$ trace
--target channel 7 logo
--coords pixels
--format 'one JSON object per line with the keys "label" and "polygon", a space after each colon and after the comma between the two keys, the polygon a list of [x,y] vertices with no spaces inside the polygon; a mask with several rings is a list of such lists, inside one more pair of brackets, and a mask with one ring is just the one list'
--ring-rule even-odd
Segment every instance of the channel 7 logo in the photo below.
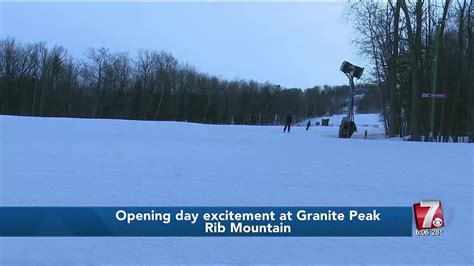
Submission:
{"label": "channel 7 logo", "polygon": [[435,228],[444,227],[444,221],[443,217],[441,201],[435,200],[430,200],[428,201],[422,201],[413,205],[414,211],[415,216],[416,226],[418,230]]}

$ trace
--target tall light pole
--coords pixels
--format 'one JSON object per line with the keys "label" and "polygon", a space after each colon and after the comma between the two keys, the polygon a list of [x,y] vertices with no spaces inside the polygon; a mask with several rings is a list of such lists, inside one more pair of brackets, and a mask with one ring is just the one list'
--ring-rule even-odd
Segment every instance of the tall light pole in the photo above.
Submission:
{"label": "tall light pole", "polygon": [[340,67],[340,71],[344,73],[348,77],[350,86],[350,92],[348,116],[344,118],[341,122],[339,133],[339,137],[344,138],[350,138],[355,130],[356,132],[356,126],[354,120],[354,89],[355,91],[354,84],[354,78],[360,79],[363,72],[364,68],[354,65],[346,61],[344,61]]}

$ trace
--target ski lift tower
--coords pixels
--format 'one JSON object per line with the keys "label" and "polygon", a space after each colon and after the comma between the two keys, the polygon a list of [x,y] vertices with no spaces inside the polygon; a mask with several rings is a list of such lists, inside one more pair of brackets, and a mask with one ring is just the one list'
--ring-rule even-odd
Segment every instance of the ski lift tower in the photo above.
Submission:
{"label": "ski lift tower", "polygon": [[364,68],[354,65],[346,61],[344,61],[339,69],[348,77],[350,86],[350,91],[349,102],[348,115],[342,119],[340,126],[339,133],[339,138],[350,138],[353,133],[357,131],[356,125],[354,121],[354,78],[360,79],[363,72]]}

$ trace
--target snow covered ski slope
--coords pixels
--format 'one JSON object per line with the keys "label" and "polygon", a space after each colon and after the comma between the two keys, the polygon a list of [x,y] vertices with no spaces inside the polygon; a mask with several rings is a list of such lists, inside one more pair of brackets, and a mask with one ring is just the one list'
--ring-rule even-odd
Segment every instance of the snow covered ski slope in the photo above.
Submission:
{"label": "snow covered ski slope", "polygon": [[[383,123],[380,114],[355,114],[354,118],[356,123],[359,127],[363,127],[382,128],[383,130]],[[308,120],[311,120],[313,126],[314,124],[315,126],[315,122],[321,122],[322,119],[329,119],[329,125],[338,127],[342,121],[343,117],[347,116],[347,114],[337,114],[337,115],[318,117],[307,119],[297,125],[305,126]]]}
{"label": "snow covered ski slope", "polygon": [[382,238],[292,238],[100,238],[0,238],[0,264],[40,264],[45,265],[98,264],[211,263],[408,263],[422,264],[456,263],[473,264],[473,146],[468,144],[423,143],[383,140],[337,139],[337,127],[312,127],[308,132],[302,127],[294,127],[290,134],[283,134],[282,127],[264,126],[225,126],[172,122],[158,122],[0,116],[0,206],[289,206],[409,206],[424,199],[437,199],[442,201],[446,225],[444,234],[440,237]]}

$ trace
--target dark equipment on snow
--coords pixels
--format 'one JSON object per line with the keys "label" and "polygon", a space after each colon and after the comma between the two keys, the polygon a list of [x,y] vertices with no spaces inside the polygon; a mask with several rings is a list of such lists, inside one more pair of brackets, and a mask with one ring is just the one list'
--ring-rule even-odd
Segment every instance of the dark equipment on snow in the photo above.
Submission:
{"label": "dark equipment on snow", "polygon": [[343,118],[340,125],[339,134],[339,138],[350,138],[354,132],[357,132],[357,128],[355,123],[354,121],[350,121],[348,116],[344,117]]}
{"label": "dark equipment on snow", "polygon": [[288,131],[289,134],[290,132],[291,126],[293,119],[292,115],[290,114],[292,113],[288,113],[285,118],[285,126],[283,131],[286,132],[287,129]]}
{"label": "dark equipment on snow", "polygon": [[362,75],[364,68],[354,65],[346,61],[344,61],[339,69],[349,78],[350,89],[349,106],[348,111],[348,115],[342,119],[340,126],[339,133],[339,138],[351,138],[352,134],[358,130],[354,121],[354,77],[360,79]]}
{"label": "dark equipment on snow", "polygon": [[329,119],[322,119],[321,122],[322,126],[329,126]]}

